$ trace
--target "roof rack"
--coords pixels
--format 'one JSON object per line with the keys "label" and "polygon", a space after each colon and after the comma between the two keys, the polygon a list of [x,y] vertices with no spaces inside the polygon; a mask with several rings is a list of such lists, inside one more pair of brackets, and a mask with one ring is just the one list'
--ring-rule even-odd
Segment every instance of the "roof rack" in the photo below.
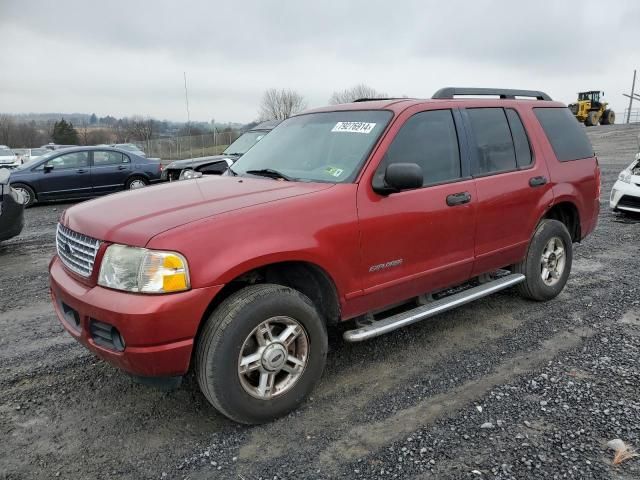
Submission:
{"label": "roof rack", "polygon": [[447,87],[439,90],[431,97],[434,99],[453,99],[456,95],[479,96],[498,96],[502,99],[514,99],[517,97],[531,97],[540,100],[552,101],[551,97],[542,91],[510,89],[488,88],[471,88]]}
{"label": "roof rack", "polygon": [[353,103],[361,102],[374,101],[395,100],[399,100],[408,99],[405,97],[387,97],[369,98],[363,97],[365,98],[359,98],[355,100],[353,100]]}

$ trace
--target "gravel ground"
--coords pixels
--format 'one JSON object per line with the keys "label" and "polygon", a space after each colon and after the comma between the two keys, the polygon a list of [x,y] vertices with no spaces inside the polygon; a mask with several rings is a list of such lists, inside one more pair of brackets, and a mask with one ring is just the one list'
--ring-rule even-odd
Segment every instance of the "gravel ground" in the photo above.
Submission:
{"label": "gravel ground", "polygon": [[631,161],[640,127],[615,126],[588,129],[604,171],[602,211],[597,231],[574,249],[574,268],[564,293],[544,305],[523,300],[509,290],[430,320],[359,345],[342,343],[339,330],[331,333],[327,370],[311,399],[289,416],[264,426],[248,427],[233,424],[210,407],[190,378],[177,391],[160,391],[133,383],[127,376],[99,360],[75,342],[60,327],[48,302],[46,266],[54,250],[55,223],[66,204],[39,205],[27,211],[24,234],[0,246],[0,479],[47,478],[188,478],[192,479],[407,478],[577,478],[640,479],[640,460],[636,457],[616,466],[605,442],[618,438],[640,449],[640,287],[638,283],[640,218],[613,214],[605,201],[619,171]]}

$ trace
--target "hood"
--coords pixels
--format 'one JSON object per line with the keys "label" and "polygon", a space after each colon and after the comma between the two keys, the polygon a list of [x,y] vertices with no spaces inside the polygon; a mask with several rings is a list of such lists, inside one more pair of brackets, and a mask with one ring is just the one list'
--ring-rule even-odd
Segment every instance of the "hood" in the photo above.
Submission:
{"label": "hood", "polygon": [[196,158],[174,161],[169,164],[165,167],[166,169],[177,168],[182,169],[188,167],[196,167],[202,164],[214,162],[219,161],[223,161],[229,159],[233,162],[237,161],[238,155],[215,155],[217,156],[201,157]]}
{"label": "hood", "polygon": [[220,214],[242,209],[261,204],[312,193],[332,187],[334,184],[316,183],[288,182],[266,179],[258,179],[231,177],[208,176],[203,178],[189,181],[168,183],[110,195],[73,206],[64,213],[61,220],[63,224],[75,231],[102,240],[136,246],[145,246],[151,238],[160,233],[182,225]]}

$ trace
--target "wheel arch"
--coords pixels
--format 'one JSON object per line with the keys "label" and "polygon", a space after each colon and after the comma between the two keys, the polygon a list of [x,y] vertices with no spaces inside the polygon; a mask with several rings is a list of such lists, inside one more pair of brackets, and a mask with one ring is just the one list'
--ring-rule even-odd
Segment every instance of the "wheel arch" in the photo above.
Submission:
{"label": "wheel arch", "polygon": [[34,193],[35,198],[37,201],[39,193],[33,184],[28,181],[25,181],[19,180],[14,182],[10,182],[10,186],[17,185],[24,185],[29,187]]}
{"label": "wheel arch", "polygon": [[232,294],[246,286],[263,283],[269,283],[287,286],[301,292],[309,298],[319,311],[326,324],[330,325],[337,324],[341,317],[341,305],[337,287],[333,279],[325,269],[315,263],[307,261],[294,260],[269,263],[248,270],[236,276],[231,280],[216,294],[207,307],[201,320],[195,339],[199,338],[203,326],[210,314],[227,298]]}
{"label": "wheel arch", "polygon": [[557,203],[550,207],[545,213],[542,219],[554,219],[559,221],[566,226],[573,242],[580,242],[581,238],[582,228],[579,212],[577,207],[573,202],[566,200]]}

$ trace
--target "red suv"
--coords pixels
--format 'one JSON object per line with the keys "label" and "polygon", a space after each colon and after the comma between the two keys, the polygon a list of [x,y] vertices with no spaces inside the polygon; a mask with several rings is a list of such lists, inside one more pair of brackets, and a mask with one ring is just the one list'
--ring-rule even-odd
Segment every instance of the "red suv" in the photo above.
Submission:
{"label": "red suv", "polygon": [[301,403],[321,377],[327,352],[327,327],[352,319],[352,328],[343,334],[346,341],[362,341],[511,286],[528,299],[548,300],[559,294],[569,277],[573,242],[579,242],[596,227],[600,189],[599,166],[584,131],[566,107],[538,91],[445,88],[437,92],[431,100],[379,99],[317,109],[285,120],[222,175],[122,193],[73,206],[62,215],[57,232],[57,254],[50,263],[51,294],[59,319],[72,336],[101,357],[137,377],[179,378],[192,369],[205,395],[218,410],[238,422],[259,423],[284,414]]}

